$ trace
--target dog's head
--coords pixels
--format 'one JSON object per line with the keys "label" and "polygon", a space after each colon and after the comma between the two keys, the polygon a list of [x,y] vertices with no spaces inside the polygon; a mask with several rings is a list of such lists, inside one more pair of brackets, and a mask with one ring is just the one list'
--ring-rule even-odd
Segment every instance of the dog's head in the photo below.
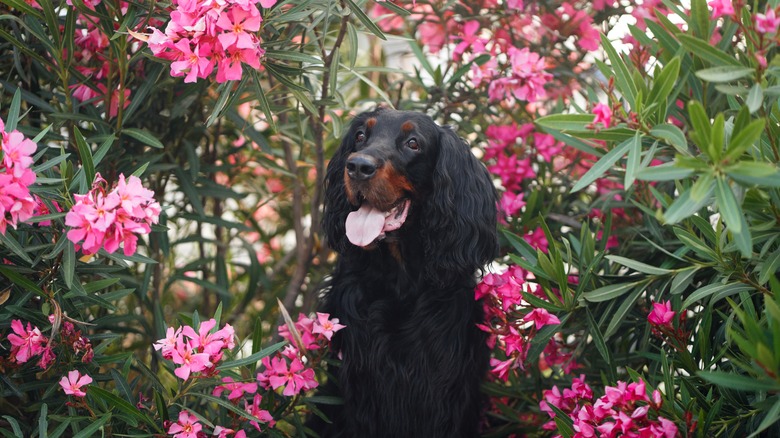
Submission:
{"label": "dog's head", "polygon": [[426,259],[435,269],[452,270],[477,269],[492,259],[496,252],[496,194],[486,169],[471,153],[468,145],[449,128],[437,126],[430,117],[420,113],[380,109],[360,115],[354,119],[339,148],[329,164],[326,177],[324,228],[331,247],[339,253],[360,249],[372,249],[388,236],[408,227],[417,227],[420,241],[415,243],[424,248]]}

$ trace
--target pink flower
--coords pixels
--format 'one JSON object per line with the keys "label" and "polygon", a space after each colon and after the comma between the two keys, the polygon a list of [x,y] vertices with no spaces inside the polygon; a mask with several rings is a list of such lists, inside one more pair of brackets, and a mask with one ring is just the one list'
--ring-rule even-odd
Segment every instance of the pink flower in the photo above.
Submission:
{"label": "pink flower", "polygon": [[517,366],[517,361],[513,358],[508,359],[503,361],[495,358],[491,358],[490,361],[491,371],[494,375],[500,379],[505,382],[507,381],[509,376],[509,372]]}
{"label": "pink flower", "polygon": [[268,382],[273,389],[277,389],[284,386],[283,395],[288,396],[296,395],[302,391],[312,389],[318,386],[318,384],[314,377],[314,370],[310,368],[306,368],[298,357],[290,361],[289,368],[286,360],[278,356],[271,359],[271,370],[265,370],[263,374],[266,374]]}
{"label": "pink flower", "polygon": [[232,8],[229,13],[220,14],[215,26],[226,32],[218,34],[218,39],[222,46],[222,48],[226,50],[232,46],[238,49],[251,49],[256,47],[257,43],[257,39],[250,32],[257,32],[260,28],[262,20],[258,10],[254,7],[247,10],[240,8]]}
{"label": "pink flower", "polygon": [[664,302],[656,302],[652,304],[653,308],[648,316],[648,320],[653,326],[667,327],[671,327],[671,322],[676,314],[671,307],[671,302],[667,300]]}
{"label": "pink flower", "polygon": [[523,199],[524,193],[515,193],[508,191],[503,193],[500,202],[500,207],[504,214],[509,217],[512,217],[526,205],[525,201]]}
{"label": "pink flower", "polygon": [[510,102],[517,100],[533,103],[545,98],[547,94],[544,87],[554,77],[546,71],[545,60],[539,54],[532,52],[527,48],[518,49],[514,47],[510,47],[507,53],[509,57],[511,68],[508,76],[497,79],[490,83],[488,93],[491,101],[506,99]]}
{"label": "pink flower", "polygon": [[199,433],[202,429],[202,425],[198,422],[196,417],[191,415],[186,411],[181,411],[177,422],[170,425],[167,433],[172,435],[176,438],[198,438]]}
{"label": "pink flower", "polygon": [[25,137],[20,131],[14,131],[4,136],[1,148],[3,155],[3,163],[7,169],[12,169],[12,174],[17,178],[21,177],[23,170],[29,168],[33,161],[32,156],[35,152],[38,146],[33,142]]}
{"label": "pink flower", "polygon": [[11,351],[11,357],[18,363],[25,363],[33,356],[40,354],[44,351],[44,345],[47,341],[38,328],[31,325],[28,321],[26,329],[20,320],[13,320],[11,323],[11,328],[14,333],[8,335],[8,339],[12,346]]}
{"label": "pink flower", "polygon": [[730,16],[734,15],[734,9],[731,0],[713,0],[707,3],[712,9],[712,19],[716,19],[722,16]]}
{"label": "pink flower", "polygon": [[610,106],[606,104],[602,103],[597,103],[593,109],[593,113],[595,116],[593,123],[594,125],[600,123],[605,127],[610,127],[612,122],[612,110]]}
{"label": "pink flower", "polygon": [[90,384],[93,380],[90,376],[86,375],[81,376],[78,370],[73,370],[68,373],[67,377],[62,377],[59,383],[65,393],[71,395],[78,397],[83,397],[87,395],[81,388],[82,386]]}
{"label": "pink flower", "polygon": [[774,9],[768,7],[766,14],[755,14],[755,23],[756,31],[763,34],[773,34],[777,32],[780,25],[780,18],[777,17]]}
{"label": "pink flower", "polygon": [[212,367],[213,364],[209,361],[209,354],[205,353],[196,353],[189,343],[182,340],[177,340],[176,346],[171,352],[171,361],[175,364],[180,365],[174,372],[175,375],[185,381],[189,378],[191,373],[200,372],[208,368]]}
{"label": "pink flower", "polygon": [[241,398],[246,393],[254,394],[257,390],[257,383],[253,382],[246,383],[240,382],[236,382],[230,377],[224,377],[222,380],[223,384],[215,387],[212,393],[212,395],[219,397],[223,391],[230,391],[227,397],[230,400],[235,400]]}
{"label": "pink flower", "polygon": [[[259,394],[255,394],[253,401],[251,405],[245,402],[245,408],[247,412],[257,418],[260,422],[265,423],[272,427],[275,425],[275,421],[269,411],[260,408],[259,406],[262,400],[262,396]],[[252,420],[250,422],[258,431],[262,431],[258,421]],[[236,438],[240,437],[237,433]]]}
{"label": "pink flower", "polygon": [[169,327],[166,333],[166,337],[155,342],[153,346],[155,350],[160,351],[163,357],[170,360],[172,356],[172,352],[176,347],[177,340],[181,340],[181,333],[182,329],[180,328],[176,330],[172,327]]}
{"label": "pink flower", "polygon": [[330,341],[334,333],[346,327],[339,323],[339,318],[329,319],[330,315],[326,313],[322,313],[316,312],[317,320],[314,324],[312,329],[312,333],[316,334],[320,334]]}
{"label": "pink flower", "polygon": [[538,330],[547,325],[560,324],[560,320],[554,315],[551,315],[546,309],[540,308],[536,308],[527,314],[524,318],[525,321],[533,321],[537,330]]}

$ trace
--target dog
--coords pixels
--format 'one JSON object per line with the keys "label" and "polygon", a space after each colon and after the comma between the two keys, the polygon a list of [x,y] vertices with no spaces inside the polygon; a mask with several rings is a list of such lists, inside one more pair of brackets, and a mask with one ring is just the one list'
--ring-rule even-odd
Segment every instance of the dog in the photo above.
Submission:
{"label": "dog", "polygon": [[338,253],[338,261],[321,297],[320,308],[347,326],[333,336],[331,350],[341,361],[321,393],[340,396],[345,404],[337,406],[323,405],[322,412],[328,421],[314,416],[309,427],[321,437],[402,438],[477,437],[485,400],[479,389],[488,369],[489,355],[485,334],[476,326],[483,318],[482,304],[474,300],[475,276],[498,254],[496,192],[485,166],[473,156],[468,145],[451,128],[439,126],[429,117],[421,113],[379,108],[355,117],[328,166],[325,178],[323,230],[330,247]]}

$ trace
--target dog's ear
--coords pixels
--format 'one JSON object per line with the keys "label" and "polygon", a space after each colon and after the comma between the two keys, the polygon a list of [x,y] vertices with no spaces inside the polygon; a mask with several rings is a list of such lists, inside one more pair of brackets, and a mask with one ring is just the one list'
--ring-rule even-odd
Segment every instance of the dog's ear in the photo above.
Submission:
{"label": "dog's ear", "polygon": [[347,245],[345,224],[348,214],[354,209],[347,199],[345,190],[344,171],[347,158],[355,149],[354,141],[355,137],[356,123],[353,122],[350,129],[345,133],[339,147],[328,164],[324,181],[324,208],[322,224],[326,239],[330,247],[339,254],[343,254],[347,250]]}
{"label": "dog's ear", "polygon": [[497,197],[495,189],[485,166],[472,154],[468,145],[450,127],[439,127],[439,151],[433,175],[432,194],[425,204],[422,219],[425,223],[425,243],[426,258],[434,267],[429,272],[437,282],[458,281],[457,274],[472,275],[496,257],[498,250],[496,225],[497,215]]}

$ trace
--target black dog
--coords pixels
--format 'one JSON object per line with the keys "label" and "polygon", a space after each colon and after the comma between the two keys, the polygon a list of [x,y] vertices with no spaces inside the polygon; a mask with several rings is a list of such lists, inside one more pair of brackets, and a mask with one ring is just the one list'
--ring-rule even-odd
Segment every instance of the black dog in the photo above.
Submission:
{"label": "black dog", "polygon": [[310,427],[322,437],[399,438],[476,437],[484,404],[479,385],[487,370],[489,354],[484,335],[476,325],[482,319],[482,305],[474,300],[475,274],[497,255],[495,191],[485,167],[471,154],[468,145],[449,128],[437,126],[431,118],[419,113],[380,109],[356,117],[327,169],[323,226],[330,246],[341,255],[322,300],[321,308],[347,326],[333,337],[332,351],[342,359],[342,366],[334,371],[330,389],[344,399],[344,405],[324,409],[332,424],[315,419]]}

